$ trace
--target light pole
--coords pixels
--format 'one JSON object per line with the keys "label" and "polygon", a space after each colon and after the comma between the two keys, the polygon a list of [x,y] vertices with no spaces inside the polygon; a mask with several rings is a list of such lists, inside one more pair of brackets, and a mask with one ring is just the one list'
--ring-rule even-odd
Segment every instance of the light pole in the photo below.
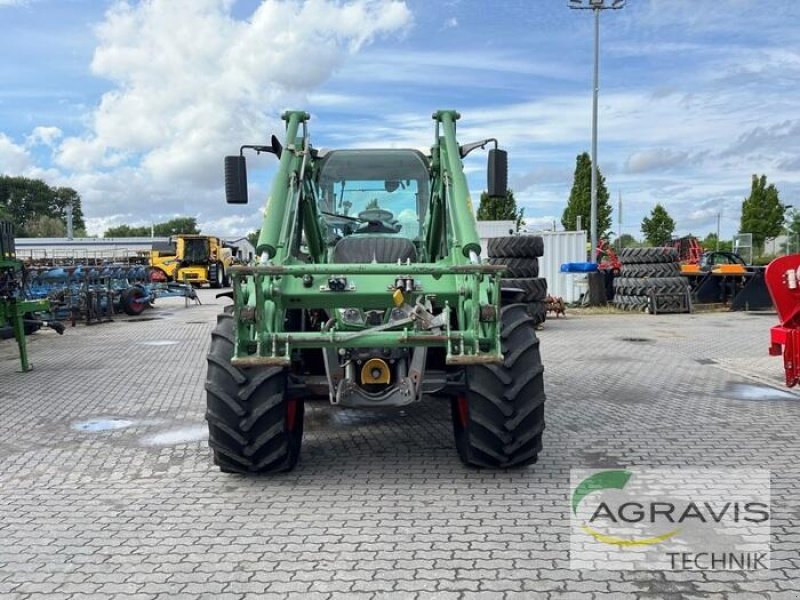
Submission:
{"label": "light pole", "polygon": [[594,14],[594,66],[593,89],[592,134],[592,140],[591,161],[592,165],[591,176],[591,209],[590,214],[591,262],[597,262],[597,189],[598,173],[597,150],[597,126],[599,82],[599,32],[600,12],[607,9],[618,10],[625,6],[626,0],[569,0],[568,5],[570,9],[583,10],[592,10]]}

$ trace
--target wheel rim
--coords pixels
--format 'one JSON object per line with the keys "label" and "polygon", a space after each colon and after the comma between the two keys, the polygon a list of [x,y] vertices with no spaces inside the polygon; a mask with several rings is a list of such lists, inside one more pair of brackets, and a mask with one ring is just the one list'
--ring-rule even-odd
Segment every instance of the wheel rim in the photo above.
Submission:
{"label": "wheel rim", "polygon": [[460,396],[457,400],[457,408],[459,424],[463,427],[467,426],[469,418],[469,410],[467,398],[464,396]]}
{"label": "wheel rim", "polygon": [[145,296],[142,290],[138,288],[134,288],[130,295],[130,300],[129,304],[133,313],[137,314],[141,314],[145,310],[146,304],[137,301]]}
{"label": "wheel rim", "polygon": [[286,428],[288,432],[293,432],[295,428],[297,420],[297,410],[298,408],[296,399],[290,399],[287,403]]}

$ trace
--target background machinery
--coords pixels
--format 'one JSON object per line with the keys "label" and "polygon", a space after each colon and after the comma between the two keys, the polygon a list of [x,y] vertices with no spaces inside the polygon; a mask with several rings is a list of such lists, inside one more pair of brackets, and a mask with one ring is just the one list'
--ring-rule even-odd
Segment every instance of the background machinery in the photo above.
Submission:
{"label": "background machinery", "polygon": [[731,310],[761,310],[770,308],[772,304],[764,280],[764,268],[749,265],[735,252],[705,250],[694,236],[687,236],[672,241],[670,246],[677,252],[681,265],[681,274],[688,279],[694,302],[701,304],[718,303],[730,305]]}
{"label": "background machinery", "polygon": [[181,234],[173,237],[170,242],[153,244],[150,257],[151,280],[157,282],[176,282],[187,283],[198,286],[208,284],[213,288],[227,287],[231,281],[229,271],[234,262],[233,249],[225,244],[222,239],[214,236]]}
{"label": "background machinery", "polygon": [[[317,396],[339,407],[378,408],[406,406],[430,394],[449,402],[457,451],[463,463],[478,467],[507,467],[535,463],[540,450],[544,421],[543,372],[534,322],[524,304],[504,303],[501,276],[507,265],[484,262],[462,161],[471,151],[489,144],[488,193],[497,197],[506,194],[507,156],[492,139],[459,146],[456,136],[457,111],[436,111],[434,143],[429,154],[409,149],[319,151],[309,143],[307,112],[286,111],[285,144],[273,137],[270,145],[242,146],[239,155],[225,157],[226,201],[239,204],[248,201],[244,149],[274,154],[280,161],[268,199],[254,264],[231,268],[233,305],[220,315],[212,336],[206,384],[209,439],[215,462],[224,472],[272,472],[293,469],[300,455],[305,401]],[[505,296],[519,297],[518,288]]]}
{"label": "background machinery", "polygon": [[28,361],[26,335],[36,331],[43,326],[52,328],[62,335],[65,327],[57,321],[39,319],[39,313],[49,311],[50,306],[48,301],[43,299],[29,299],[26,293],[26,273],[23,263],[16,258],[13,226],[10,222],[0,221],[0,338],[14,337],[17,341],[22,371],[28,371],[31,367]]}

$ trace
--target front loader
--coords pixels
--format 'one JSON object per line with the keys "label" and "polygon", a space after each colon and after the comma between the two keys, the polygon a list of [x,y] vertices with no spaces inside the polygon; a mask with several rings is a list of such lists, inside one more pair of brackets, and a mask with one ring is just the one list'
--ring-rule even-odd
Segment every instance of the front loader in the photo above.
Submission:
{"label": "front loader", "polygon": [[282,116],[287,125],[283,144],[273,135],[270,145],[242,146],[238,155],[225,157],[226,199],[233,204],[247,203],[247,180],[244,150],[272,153],[280,160],[267,202],[254,263],[231,268],[233,305],[220,314],[212,338],[206,383],[209,442],[216,463],[224,473],[268,473],[293,469],[300,455],[305,401],[321,397],[335,406],[364,409],[406,406],[426,398],[450,402],[456,448],[463,463],[477,467],[500,468],[532,464],[538,459],[544,426],[543,371],[534,322],[523,304],[514,303],[521,290],[500,288],[503,265],[488,264],[480,258],[481,248],[462,160],[469,152],[489,145],[488,184],[490,196],[506,194],[507,158],[494,139],[459,146],[456,136],[457,111],[444,110],[434,113],[435,135],[430,154],[408,149],[319,150],[310,146],[307,112],[289,111]]}

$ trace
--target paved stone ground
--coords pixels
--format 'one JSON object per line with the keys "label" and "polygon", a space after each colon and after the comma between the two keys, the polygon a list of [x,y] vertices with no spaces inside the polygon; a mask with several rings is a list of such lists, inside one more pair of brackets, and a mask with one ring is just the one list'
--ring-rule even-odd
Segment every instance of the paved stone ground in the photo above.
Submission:
{"label": "paved stone ground", "polygon": [[[29,344],[34,372],[19,375],[11,342],[0,343],[0,598],[286,598],[800,598],[800,502],[796,495],[800,478],[800,396],[781,390],[781,360],[766,356],[768,331],[775,317],[742,314],[573,316],[548,323],[541,333],[548,395],[548,427],[539,464],[505,473],[462,468],[452,445],[448,408],[431,401],[404,411],[340,411],[318,404],[308,411],[302,461],[296,472],[266,479],[223,475],[212,467],[204,436],[204,357],[219,304],[205,291],[205,305],[187,309],[175,301],[145,314],[149,319],[70,329],[62,337],[42,331]],[[628,466],[764,466],[772,470],[772,571],[759,572],[633,572],[569,570],[569,468]]]}

